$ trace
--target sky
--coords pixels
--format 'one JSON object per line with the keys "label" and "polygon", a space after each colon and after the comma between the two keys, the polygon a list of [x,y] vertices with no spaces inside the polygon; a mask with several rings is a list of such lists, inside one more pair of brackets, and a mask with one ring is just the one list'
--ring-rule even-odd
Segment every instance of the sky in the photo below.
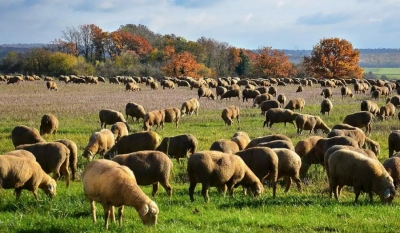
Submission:
{"label": "sky", "polygon": [[201,37],[211,38],[238,48],[255,49],[266,46],[276,49],[302,49],[311,50],[321,39],[335,37],[347,40],[352,43],[354,48],[400,48],[400,0],[185,0],[93,0],[89,1],[77,0],[0,0],[0,44],[35,43],[48,43],[56,39],[62,38],[62,31],[85,24],[95,24],[105,31],[111,32],[126,24],[141,24],[147,26],[151,31],[161,34],[172,34],[183,37],[188,40],[195,41]]}

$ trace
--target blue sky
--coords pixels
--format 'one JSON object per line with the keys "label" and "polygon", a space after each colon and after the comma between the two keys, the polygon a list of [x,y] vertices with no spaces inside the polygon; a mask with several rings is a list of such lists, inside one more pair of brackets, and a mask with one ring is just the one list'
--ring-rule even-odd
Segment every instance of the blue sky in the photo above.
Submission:
{"label": "blue sky", "polygon": [[0,44],[25,43],[47,43],[62,36],[62,31],[69,27],[77,27],[83,24],[94,24],[106,31],[110,32],[118,29],[120,25],[131,24],[143,24],[156,33],[165,34],[173,34],[195,41],[202,36],[220,41],[239,48],[256,49],[263,46],[270,46],[277,49],[312,49],[322,38],[337,37],[348,40],[357,48],[400,48],[400,0],[257,0],[116,0],[101,0],[93,1],[71,0],[0,0]]}

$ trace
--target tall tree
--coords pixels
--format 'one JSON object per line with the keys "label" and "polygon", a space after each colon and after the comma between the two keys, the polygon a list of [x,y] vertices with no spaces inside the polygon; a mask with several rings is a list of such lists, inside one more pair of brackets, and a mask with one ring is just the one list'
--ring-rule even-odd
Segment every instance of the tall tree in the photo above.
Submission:
{"label": "tall tree", "polygon": [[287,77],[291,75],[295,72],[292,64],[289,60],[288,56],[286,56],[284,52],[274,49],[270,47],[263,47],[258,50],[258,55],[255,62],[253,69],[254,69],[256,75],[263,77]]}
{"label": "tall tree", "polygon": [[318,78],[358,78],[358,79],[362,78],[362,68],[358,65],[360,52],[356,49],[354,49],[351,43],[344,39],[334,38],[325,38],[320,40],[318,44],[314,46],[312,51],[311,56],[304,57],[303,63],[305,67],[307,72],[314,76]]}
{"label": "tall tree", "polygon": [[244,54],[243,50],[240,50],[239,54],[239,58],[240,60],[237,64],[235,68],[236,73],[241,77],[243,77],[249,74],[251,69],[251,65],[249,57]]}
{"label": "tall tree", "polygon": [[184,52],[179,54],[175,54],[172,58],[162,69],[167,75],[178,77],[181,76],[190,76],[194,78],[198,78],[199,76],[199,72],[201,68],[201,66],[196,60],[194,56],[188,52]]}

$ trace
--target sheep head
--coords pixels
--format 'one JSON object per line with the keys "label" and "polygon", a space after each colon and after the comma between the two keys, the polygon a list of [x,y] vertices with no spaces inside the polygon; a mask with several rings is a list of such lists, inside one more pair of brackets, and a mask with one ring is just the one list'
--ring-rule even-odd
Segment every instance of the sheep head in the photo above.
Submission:
{"label": "sheep head", "polygon": [[158,215],[159,211],[158,207],[155,202],[151,201],[150,203],[144,205],[140,211],[138,211],[140,217],[142,221],[145,225],[155,225],[157,222]]}
{"label": "sheep head", "polygon": [[55,180],[50,178],[48,181],[49,182],[44,182],[44,183],[40,185],[40,187],[50,198],[54,198],[56,195],[56,189],[57,185]]}

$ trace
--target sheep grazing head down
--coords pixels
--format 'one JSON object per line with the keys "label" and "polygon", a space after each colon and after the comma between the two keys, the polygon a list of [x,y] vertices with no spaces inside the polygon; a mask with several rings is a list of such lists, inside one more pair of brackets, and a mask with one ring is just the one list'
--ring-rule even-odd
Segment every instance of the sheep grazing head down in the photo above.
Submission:
{"label": "sheep grazing head down", "polygon": [[139,212],[138,210],[139,216],[144,224],[147,225],[155,225],[157,222],[158,215],[159,211],[158,207],[155,202],[152,201],[148,204],[144,205],[140,211]]}
{"label": "sheep grazing head down", "polygon": [[57,185],[55,180],[54,179],[50,179],[50,181],[48,183],[42,184],[40,188],[51,198],[54,198],[56,195],[56,189]]}
{"label": "sheep grazing head down", "polygon": [[264,189],[261,183],[257,182],[255,182],[255,183],[251,185],[250,189],[254,197],[260,197],[264,190]]}
{"label": "sheep grazing head down", "polygon": [[381,178],[383,179],[390,183],[391,185],[389,186],[380,193],[378,194],[382,203],[386,204],[390,204],[394,198],[396,193],[394,186],[392,177],[388,176],[384,177]]}

